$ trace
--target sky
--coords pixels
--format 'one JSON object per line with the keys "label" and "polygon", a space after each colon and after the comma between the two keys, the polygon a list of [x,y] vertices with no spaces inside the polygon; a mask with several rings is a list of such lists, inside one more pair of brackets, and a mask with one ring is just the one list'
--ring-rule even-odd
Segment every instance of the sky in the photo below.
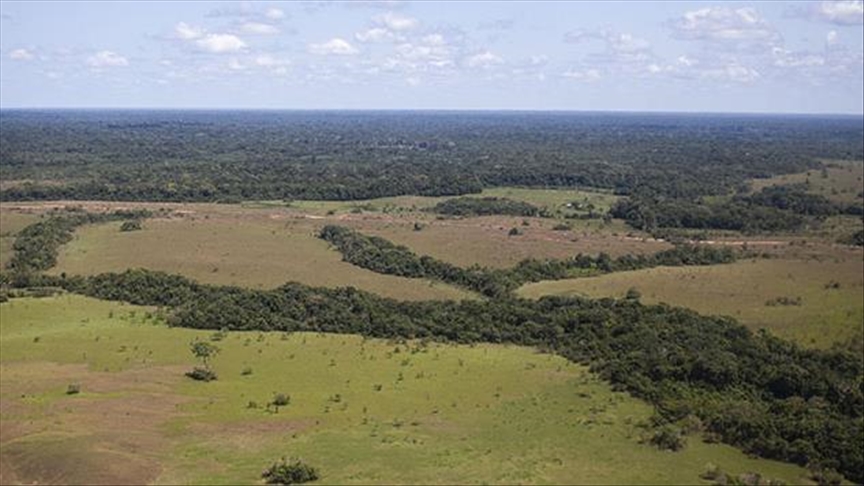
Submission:
{"label": "sky", "polygon": [[143,108],[545,110],[863,114],[864,104],[864,6],[862,0],[798,2],[571,2],[467,1],[175,2],[20,2],[1,0],[0,9],[0,108]]}

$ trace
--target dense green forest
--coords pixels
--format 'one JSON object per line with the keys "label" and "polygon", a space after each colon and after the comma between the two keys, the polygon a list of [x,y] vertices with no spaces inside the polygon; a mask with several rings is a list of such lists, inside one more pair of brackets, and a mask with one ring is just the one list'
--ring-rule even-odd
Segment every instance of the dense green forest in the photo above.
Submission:
{"label": "dense green forest", "polygon": [[663,228],[714,229],[736,230],[748,233],[791,231],[797,230],[812,222],[840,214],[864,215],[863,203],[837,204],[820,195],[808,194],[804,185],[768,186],[752,196],[738,195],[726,201],[707,203],[699,199],[673,198],[640,194],[619,200],[610,210],[611,216],[623,219],[633,227],[650,231]]}
{"label": "dense green forest", "polygon": [[71,199],[181,201],[234,201],[246,199],[361,199],[408,194],[431,195],[459,195],[479,192],[483,187],[504,186],[606,188],[625,195],[635,192],[677,199],[731,193],[749,178],[769,176],[819,167],[814,157],[864,159],[861,119],[853,117],[825,117],[578,113],[318,112],[4,111],[0,136],[0,180],[25,181],[0,190],[0,200]]}

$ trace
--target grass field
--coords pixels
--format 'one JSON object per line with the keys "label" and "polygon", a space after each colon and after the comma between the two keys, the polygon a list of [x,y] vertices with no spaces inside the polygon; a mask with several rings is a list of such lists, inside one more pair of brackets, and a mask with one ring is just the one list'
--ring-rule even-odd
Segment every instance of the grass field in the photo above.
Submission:
{"label": "grass field", "polygon": [[807,183],[809,187],[809,192],[821,195],[831,200],[843,203],[861,202],[859,195],[864,187],[864,161],[827,160],[822,162],[826,166],[824,172],[820,170],[811,170],[806,172],[779,176],[765,179],[755,179],[751,181],[751,186],[754,191],[758,191],[767,186]]}
{"label": "grass field", "polygon": [[258,288],[272,288],[292,280],[315,286],[337,287],[352,286],[389,297],[408,300],[473,298],[473,294],[442,283],[377,274],[341,261],[341,255],[315,236],[316,227],[304,221],[262,218],[192,218],[152,219],[145,221],[143,231],[119,232],[119,223],[87,226],[77,230],[73,241],[61,247],[58,263],[50,272],[87,275],[140,267],[180,274],[205,283],[237,285]]}
{"label": "grass field", "polygon": [[[753,329],[766,328],[775,334],[809,346],[826,347],[860,335],[864,321],[864,266],[860,250],[841,257],[801,260],[777,259],[740,261],[733,264],[704,267],[664,267],[578,279],[539,282],[526,285],[517,291],[522,297],[537,298],[544,295],[580,295],[592,297],[623,297],[629,288],[635,288],[642,293],[642,303],[664,303],[691,308],[704,314],[729,315]],[[801,305],[765,305],[768,301],[782,297],[801,298]],[[840,288],[828,288],[832,282],[838,283]]]}
{"label": "grass field", "polygon": [[[648,405],[610,389],[581,366],[525,348],[484,345],[470,347],[366,340],[355,336],[232,332],[216,344],[222,351],[212,362],[220,380],[209,383],[193,382],[182,375],[195,363],[187,348],[191,339],[209,339],[211,332],[167,328],[149,317],[150,309],[68,295],[41,299],[15,299],[0,306],[0,483],[69,483],[258,484],[262,469],[281,456],[299,456],[322,471],[321,483],[473,483],[708,484],[697,477],[709,461],[732,473],[753,471],[794,484],[805,482],[803,468],[748,457],[729,446],[705,444],[693,436],[684,450],[673,454],[638,443],[638,424],[652,413]],[[279,392],[289,394],[292,402],[277,413],[266,412],[262,405]],[[80,394],[66,395],[68,384],[80,384]]]}

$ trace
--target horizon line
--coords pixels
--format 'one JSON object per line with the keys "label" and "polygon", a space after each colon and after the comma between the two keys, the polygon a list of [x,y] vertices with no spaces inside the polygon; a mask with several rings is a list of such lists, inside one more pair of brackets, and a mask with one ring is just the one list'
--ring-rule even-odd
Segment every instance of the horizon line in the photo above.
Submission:
{"label": "horizon line", "polygon": [[544,113],[575,114],[579,113],[628,114],[687,115],[736,115],[759,116],[821,116],[864,117],[864,112],[781,112],[740,111],[654,110],[603,109],[542,109],[520,108],[282,108],[260,107],[96,107],[87,106],[67,107],[41,107],[37,106],[15,107],[0,107],[0,112],[6,111],[146,111],[227,112],[231,111],[238,112],[417,112],[440,113]]}

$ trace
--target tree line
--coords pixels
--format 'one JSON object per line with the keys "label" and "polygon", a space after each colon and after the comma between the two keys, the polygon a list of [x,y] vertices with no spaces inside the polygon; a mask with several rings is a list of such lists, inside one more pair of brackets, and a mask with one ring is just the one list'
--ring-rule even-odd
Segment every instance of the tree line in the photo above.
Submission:
{"label": "tree line", "polygon": [[700,199],[671,198],[643,193],[619,200],[609,210],[613,217],[623,219],[634,228],[651,231],[663,228],[713,229],[742,231],[749,234],[767,232],[795,231],[815,221],[840,214],[859,215],[864,214],[864,207],[860,204],[841,204],[833,202],[821,195],[809,194],[803,185],[769,186],[752,195],[739,195],[717,202],[705,202]]}
{"label": "tree line", "polygon": [[326,224],[319,233],[319,237],[332,244],[342,255],[344,261],[375,272],[412,278],[425,278],[437,280],[468,289],[492,298],[505,296],[525,283],[546,280],[558,280],[580,276],[662,266],[705,265],[735,262],[738,255],[729,247],[717,248],[702,245],[682,245],[650,255],[624,255],[614,259],[604,252],[595,257],[580,254],[568,259],[527,259],[508,269],[490,269],[476,265],[464,268],[425,255],[419,256],[407,247],[395,244],[381,237],[365,235],[350,228]]}
{"label": "tree line", "polygon": [[5,267],[14,275],[25,275],[49,269],[55,265],[59,247],[72,239],[73,231],[79,226],[86,224],[103,223],[113,221],[136,221],[151,216],[151,212],[147,210],[118,210],[108,213],[93,213],[74,208],[67,208],[60,211],[55,211],[44,220],[28,226],[19,232],[13,245],[14,254]]}

